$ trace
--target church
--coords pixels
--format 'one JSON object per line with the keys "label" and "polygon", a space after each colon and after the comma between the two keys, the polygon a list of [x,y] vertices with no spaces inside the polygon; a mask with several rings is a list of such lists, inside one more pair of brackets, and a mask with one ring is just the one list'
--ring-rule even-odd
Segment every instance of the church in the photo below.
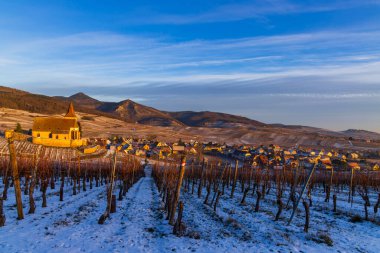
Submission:
{"label": "church", "polygon": [[35,117],[32,129],[32,133],[33,143],[47,146],[60,147],[79,147],[87,144],[85,139],[81,139],[80,127],[75,113],[73,104],[71,102],[65,116],[63,117]]}

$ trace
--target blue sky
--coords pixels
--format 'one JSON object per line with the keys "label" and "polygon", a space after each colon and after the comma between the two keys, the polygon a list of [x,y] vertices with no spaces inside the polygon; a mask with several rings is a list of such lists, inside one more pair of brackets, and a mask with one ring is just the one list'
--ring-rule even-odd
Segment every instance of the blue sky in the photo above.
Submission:
{"label": "blue sky", "polygon": [[48,95],[69,95],[81,91],[102,100],[117,101],[129,98],[141,103],[168,111],[191,110],[207,110],[233,113],[269,123],[300,124],[339,130],[351,128],[365,129],[380,132],[380,0],[312,1],[269,0],[255,1],[147,1],[20,1],[0,1],[0,84]]}

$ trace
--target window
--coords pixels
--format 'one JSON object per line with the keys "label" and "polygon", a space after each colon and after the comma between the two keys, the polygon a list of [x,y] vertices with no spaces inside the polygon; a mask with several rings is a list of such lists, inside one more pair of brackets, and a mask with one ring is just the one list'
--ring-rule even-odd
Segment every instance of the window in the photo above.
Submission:
{"label": "window", "polygon": [[52,133],[49,133],[49,138],[53,138],[52,135]]}
{"label": "window", "polygon": [[40,137],[40,133],[38,133],[37,135],[38,139]]}
{"label": "window", "polygon": [[56,136],[56,139],[58,139],[58,133]]}

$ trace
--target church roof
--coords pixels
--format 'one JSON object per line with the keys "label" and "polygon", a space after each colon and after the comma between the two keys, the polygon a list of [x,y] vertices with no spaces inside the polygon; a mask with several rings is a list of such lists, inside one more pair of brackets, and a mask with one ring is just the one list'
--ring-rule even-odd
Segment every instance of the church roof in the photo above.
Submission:
{"label": "church roof", "polygon": [[66,114],[65,117],[75,117],[76,119],[76,113],[75,115],[74,107],[72,102],[70,102],[70,104]]}
{"label": "church roof", "polygon": [[62,133],[68,133],[70,130],[70,128],[77,128],[79,127],[76,119],[74,118],[65,118],[43,117],[36,117],[34,120],[32,131],[39,131],[57,133],[55,134]]}

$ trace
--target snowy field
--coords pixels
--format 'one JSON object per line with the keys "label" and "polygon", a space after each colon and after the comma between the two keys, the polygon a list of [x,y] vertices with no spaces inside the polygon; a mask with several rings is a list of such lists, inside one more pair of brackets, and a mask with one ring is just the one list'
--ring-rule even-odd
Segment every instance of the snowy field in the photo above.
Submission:
{"label": "snowy field", "polygon": [[0,228],[0,252],[380,252],[380,224],[364,221],[353,223],[347,214],[357,212],[362,215],[362,211],[359,204],[352,207],[343,201],[338,201],[339,212],[335,215],[331,210],[331,204],[315,200],[311,212],[311,219],[309,233],[303,233],[304,213],[301,208],[290,226],[286,225],[291,210],[283,210],[282,219],[275,222],[274,217],[277,210],[273,196],[269,195],[262,200],[259,213],[254,212],[255,197],[248,195],[245,206],[240,204],[242,195],[237,188],[234,199],[229,198],[229,191],[221,197],[216,214],[210,206],[203,204],[205,191],[200,199],[190,193],[182,192],[181,199],[184,203],[184,219],[187,229],[187,236],[177,237],[172,234],[172,227],[168,224],[157,188],[150,176],[151,170],[148,166],[146,176],[139,180],[128,192],[125,198],[117,203],[117,212],[102,226],[96,222],[105,209],[105,185],[73,196],[70,188],[66,187],[64,202],[59,202],[59,186],[48,194],[48,207],[41,208],[41,193],[37,188],[35,193],[37,209],[35,214],[26,214],[28,207],[28,196],[23,196],[25,219],[20,221],[15,220],[17,216],[13,188],[9,189],[8,200],[4,202],[4,209],[7,220],[5,226]]}

